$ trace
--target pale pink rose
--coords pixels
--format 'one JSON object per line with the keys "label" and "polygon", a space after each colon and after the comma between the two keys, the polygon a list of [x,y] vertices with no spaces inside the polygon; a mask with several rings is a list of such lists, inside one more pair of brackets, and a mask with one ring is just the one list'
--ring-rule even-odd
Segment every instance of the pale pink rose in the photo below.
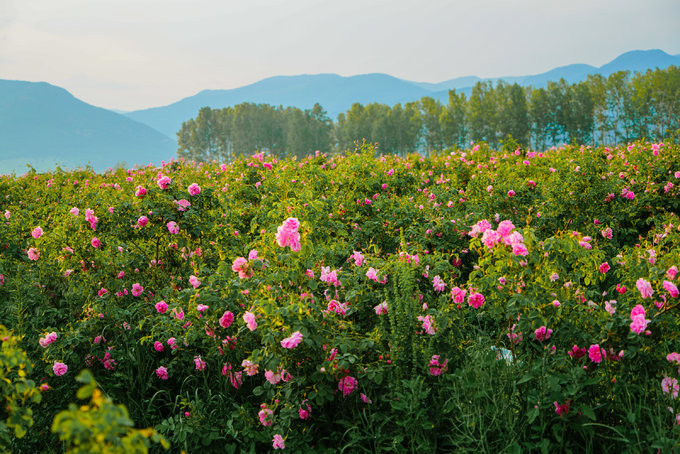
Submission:
{"label": "pale pink rose", "polygon": [[197,276],[191,275],[189,279],[190,284],[192,285],[194,289],[196,289],[201,285],[201,281],[196,277]]}
{"label": "pale pink rose", "polygon": [[175,201],[176,206],[177,204],[178,211],[184,212],[185,211],[191,206],[191,204],[188,200],[184,199],[182,199],[178,201]]}
{"label": "pale pink rose", "polygon": [[167,225],[168,231],[172,234],[177,234],[179,233],[179,229],[178,225],[175,221],[171,221],[167,223]]}
{"label": "pale pink rose", "polygon": [[35,248],[29,248],[27,252],[29,260],[37,261],[39,259],[40,255],[39,251]]}
{"label": "pale pink rose", "polygon": [[654,292],[649,282],[642,278],[640,278],[636,281],[636,285],[641,294],[642,298],[647,298],[652,296]]}
{"label": "pale pink rose", "polygon": [[434,320],[433,320],[431,315],[427,314],[429,315],[423,316],[418,316],[417,319],[422,322],[422,327],[428,335],[433,335],[436,333],[436,329],[434,326]]}
{"label": "pale pink rose", "polygon": [[285,449],[285,442],[283,438],[280,434],[275,434],[272,440],[272,447],[275,449],[281,449],[281,450]]}
{"label": "pale pink rose", "polygon": [[297,347],[299,345],[303,338],[303,336],[300,331],[295,331],[290,337],[283,339],[280,343],[283,348],[290,349]]}
{"label": "pale pink rose", "polygon": [[249,329],[249,330],[253,331],[257,328],[257,324],[255,315],[251,312],[250,311],[246,311],[243,315],[243,319]]}
{"label": "pale pink rose", "polygon": [[39,226],[33,229],[31,234],[33,238],[37,239],[41,237],[43,234],[43,229]]}
{"label": "pale pink rose", "polygon": [[377,315],[383,315],[388,313],[388,309],[387,302],[383,302],[374,307],[374,309]]}
{"label": "pale pink rose", "polygon": [[504,238],[508,237],[512,231],[515,227],[513,223],[512,222],[508,220],[504,220],[499,223],[497,230],[498,233]]}
{"label": "pale pink rose", "polygon": [[257,374],[258,372],[259,365],[252,362],[253,361],[247,360],[243,360],[241,364],[248,376],[252,376]]}

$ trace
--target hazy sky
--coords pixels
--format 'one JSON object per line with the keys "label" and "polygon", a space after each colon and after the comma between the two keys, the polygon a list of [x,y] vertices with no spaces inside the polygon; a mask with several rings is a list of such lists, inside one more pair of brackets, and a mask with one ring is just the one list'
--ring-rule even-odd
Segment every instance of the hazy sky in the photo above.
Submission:
{"label": "hazy sky", "polygon": [[333,73],[347,75],[380,72],[411,80],[437,82],[464,75],[488,77],[533,74],[573,62],[600,66],[629,50],[659,48],[671,54],[680,54],[680,0],[387,0],[180,0],[0,0],[0,79],[46,81],[63,87],[79,98],[98,106],[130,110],[168,104],[204,89],[234,88],[274,75]]}

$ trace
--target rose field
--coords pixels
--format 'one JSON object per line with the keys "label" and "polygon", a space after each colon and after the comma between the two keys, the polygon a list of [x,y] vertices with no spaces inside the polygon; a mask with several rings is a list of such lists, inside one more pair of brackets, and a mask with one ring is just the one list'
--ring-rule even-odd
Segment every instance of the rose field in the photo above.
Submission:
{"label": "rose field", "polygon": [[0,383],[5,403],[0,416],[0,446],[7,452],[297,452],[677,452],[680,448],[680,276],[680,145],[639,142],[612,147],[564,146],[540,152],[516,149],[491,150],[484,143],[424,156],[381,156],[366,143],[343,155],[280,160],[261,153],[226,164],[177,161],[99,174],[87,169],[0,177],[0,337]]}

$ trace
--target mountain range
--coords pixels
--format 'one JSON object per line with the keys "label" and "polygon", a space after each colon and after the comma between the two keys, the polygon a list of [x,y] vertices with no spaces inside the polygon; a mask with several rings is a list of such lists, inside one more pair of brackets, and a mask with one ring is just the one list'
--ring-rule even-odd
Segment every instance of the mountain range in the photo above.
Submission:
{"label": "mountain range", "polygon": [[448,103],[448,90],[453,89],[469,95],[474,85],[480,81],[496,81],[501,80],[526,86],[543,87],[550,81],[558,81],[562,78],[571,83],[585,80],[589,74],[601,74],[605,77],[620,70],[641,71],[657,68],[663,69],[671,65],[680,66],[680,55],[670,55],[660,50],[637,51],[626,52],[600,68],[584,64],[575,64],[559,67],[537,75],[488,78],[469,76],[452,79],[438,83],[427,83],[404,80],[385,74],[369,74],[345,77],[334,74],[279,76],[264,79],[256,83],[233,89],[223,90],[205,90],[169,105],[125,113],[127,117],[148,125],[171,137],[175,137],[183,122],[195,117],[201,107],[221,108],[236,105],[243,102],[264,103],[276,106],[293,106],[309,110],[317,102],[324,108],[331,119],[335,120],[338,114],[347,111],[355,101],[364,104],[375,102],[390,105],[417,100],[426,96]]}
{"label": "mountain range", "polygon": [[412,101],[429,96],[447,103],[450,88],[469,95],[476,82],[501,80],[526,86],[540,87],[563,78],[570,83],[585,80],[589,74],[609,75],[620,70],[639,71],[680,65],[680,55],[670,55],[660,50],[638,50],[625,53],[600,67],[583,64],[567,65],[536,75],[489,78],[470,76],[456,78],[437,83],[417,82],[401,79],[385,74],[368,74],[345,77],[334,74],[275,76],[238,88],[223,90],[204,90],[169,105],[129,112],[113,111],[93,106],[78,99],[62,88],[43,82],[0,80],[0,173],[25,171],[28,162],[38,171],[53,169],[56,164],[69,168],[90,164],[98,171],[110,166],[155,163],[172,158],[176,153],[176,134],[183,122],[195,117],[201,107],[223,108],[244,102],[263,103],[278,106],[308,109],[318,102],[333,120],[356,102],[364,104],[376,102],[390,105]]}

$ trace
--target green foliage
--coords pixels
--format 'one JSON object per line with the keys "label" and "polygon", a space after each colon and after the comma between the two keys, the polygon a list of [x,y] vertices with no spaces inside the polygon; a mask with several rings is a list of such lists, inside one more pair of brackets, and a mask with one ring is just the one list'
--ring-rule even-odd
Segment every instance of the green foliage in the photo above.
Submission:
{"label": "green foliage", "polygon": [[78,376],[76,380],[84,385],[78,390],[77,398],[81,400],[89,400],[89,404],[80,406],[69,404],[68,410],[63,410],[55,416],[52,426],[52,431],[58,434],[60,440],[64,443],[67,453],[147,453],[151,441],[161,444],[166,451],[170,447],[169,443],[152,429],[133,429],[134,422],[129,418],[128,412],[124,405],[115,405],[111,399],[103,395],[91,373],[87,370],[83,370]]}
{"label": "green foliage", "polygon": [[30,404],[38,404],[41,400],[41,393],[33,380],[28,377],[33,369],[32,365],[27,356],[20,346],[21,339],[9,332],[5,326],[0,325],[0,339],[2,343],[0,347],[0,392],[3,397],[3,409],[0,413],[2,420],[0,424],[0,447],[5,449],[11,446],[11,437],[23,438],[34,422],[33,411]]}
{"label": "green foliage", "polygon": [[[88,170],[0,178],[0,213],[8,212],[0,226],[0,317],[20,337],[15,346],[25,351],[26,380],[51,383],[41,402],[17,401],[20,408],[32,409],[34,423],[20,439],[7,428],[5,442],[14,453],[88,448],[93,439],[102,448],[122,449],[125,442],[160,452],[151,432],[132,430],[132,421],[159,432],[178,451],[260,452],[271,449],[274,435],[280,435],[292,452],[479,452],[648,450],[650,446],[669,451],[678,448],[677,399],[662,390],[661,380],[678,378],[676,364],[665,358],[678,350],[680,305],[670,289],[672,266],[680,266],[679,191],[680,154],[677,144],[637,142],[615,147],[564,146],[540,152],[522,149],[521,130],[496,151],[484,143],[426,157],[385,155],[365,141],[343,155],[318,154],[281,160],[264,152],[236,159],[229,165],[175,161],[158,168],[117,169],[100,175]],[[509,239],[490,244],[488,234],[473,234],[472,227],[485,220],[493,232],[509,222],[527,251],[515,250]],[[300,251],[278,245],[277,239],[287,218],[297,218]],[[75,403],[79,386],[73,374],[84,361],[91,373],[81,394],[90,400],[81,410]],[[631,331],[631,310],[644,306],[648,333]],[[650,282],[655,295],[644,299],[635,286],[640,278]],[[601,346],[602,361],[594,362],[579,349]],[[430,103],[441,119],[463,113]],[[283,341],[299,331],[303,339],[293,349]],[[55,376],[54,361],[69,365],[69,373]],[[483,294],[484,303],[474,308],[470,295]],[[449,122],[441,137],[459,135]],[[47,432],[57,412],[68,407],[55,421],[56,434]],[[548,339],[536,339],[541,327],[552,331]],[[31,247],[41,254],[35,261],[28,258]],[[89,207],[98,221],[83,219]],[[47,333],[56,333],[55,341],[45,344]],[[245,324],[250,312],[258,325]],[[467,296],[453,300],[455,288]]]}

